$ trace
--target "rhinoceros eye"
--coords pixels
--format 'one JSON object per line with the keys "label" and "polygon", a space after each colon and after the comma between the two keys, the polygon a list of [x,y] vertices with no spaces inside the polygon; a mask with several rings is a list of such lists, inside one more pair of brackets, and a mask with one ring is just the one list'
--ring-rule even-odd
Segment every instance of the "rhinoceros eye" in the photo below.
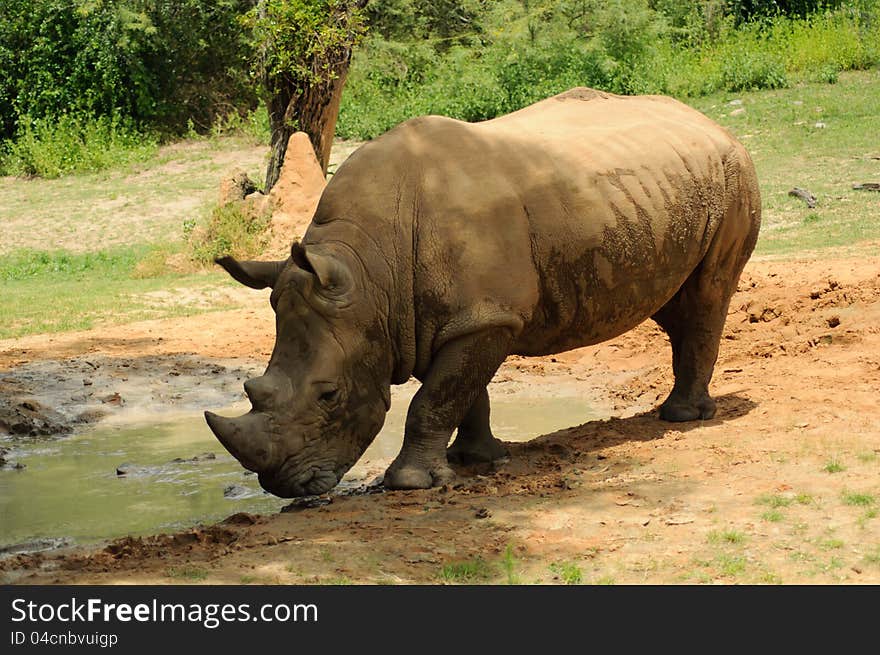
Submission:
{"label": "rhinoceros eye", "polygon": [[325,405],[332,405],[338,400],[339,394],[339,387],[333,383],[318,383],[319,389],[319,394],[318,398],[319,402]]}

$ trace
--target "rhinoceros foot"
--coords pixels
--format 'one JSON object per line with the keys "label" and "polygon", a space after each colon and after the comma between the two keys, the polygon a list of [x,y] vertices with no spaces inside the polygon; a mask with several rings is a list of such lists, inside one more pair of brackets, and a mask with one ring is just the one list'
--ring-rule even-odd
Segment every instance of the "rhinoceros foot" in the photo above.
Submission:
{"label": "rhinoceros foot", "polygon": [[483,463],[488,463],[505,459],[509,457],[509,451],[503,443],[494,437],[477,441],[464,441],[459,437],[447,450],[447,460],[451,463],[461,465],[467,465]]}
{"label": "rhinoceros foot", "polygon": [[415,463],[405,463],[399,464],[396,460],[386,472],[384,479],[384,486],[389,489],[401,490],[416,489],[423,489],[442,485],[451,482],[455,477],[454,471],[445,463],[438,463],[432,466],[425,466]]}
{"label": "rhinoceros foot", "polygon": [[660,406],[659,417],[663,420],[673,422],[683,422],[697,420],[708,420],[714,418],[716,411],[716,402],[707,396],[696,403],[692,402],[682,401],[671,396]]}

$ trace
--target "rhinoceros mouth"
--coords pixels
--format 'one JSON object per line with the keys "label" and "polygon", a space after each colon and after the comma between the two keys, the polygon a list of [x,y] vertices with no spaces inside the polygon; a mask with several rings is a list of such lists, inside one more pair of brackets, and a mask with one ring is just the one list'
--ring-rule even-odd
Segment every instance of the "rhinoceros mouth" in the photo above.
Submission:
{"label": "rhinoceros mouth", "polygon": [[322,494],[331,490],[339,481],[340,477],[333,471],[328,469],[313,467],[300,474],[292,474],[288,471],[286,466],[282,466],[277,472],[263,472],[259,474],[259,483],[266,491],[283,498],[289,498]]}

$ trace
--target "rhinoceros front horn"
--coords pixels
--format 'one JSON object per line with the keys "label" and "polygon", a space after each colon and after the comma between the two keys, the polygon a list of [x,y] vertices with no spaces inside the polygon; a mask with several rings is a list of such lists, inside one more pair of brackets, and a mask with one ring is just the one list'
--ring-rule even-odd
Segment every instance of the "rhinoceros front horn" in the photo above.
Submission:
{"label": "rhinoceros front horn", "polygon": [[203,414],[212,431],[224,447],[247,469],[259,473],[269,469],[272,461],[272,444],[269,438],[266,417],[260,413],[252,412],[236,418],[226,418],[207,411]]}

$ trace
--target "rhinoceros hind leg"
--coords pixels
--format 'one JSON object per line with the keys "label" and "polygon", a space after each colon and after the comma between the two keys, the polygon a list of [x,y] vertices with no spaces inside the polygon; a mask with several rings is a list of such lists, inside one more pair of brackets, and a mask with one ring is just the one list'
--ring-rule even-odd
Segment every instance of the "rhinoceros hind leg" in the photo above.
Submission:
{"label": "rhinoceros hind leg", "polygon": [[500,460],[509,456],[509,452],[502,442],[493,436],[490,426],[490,405],[488,391],[484,388],[475,401],[458,427],[457,435],[453,443],[446,451],[448,462],[465,465],[477,463],[484,463]]}
{"label": "rhinoceros hind leg", "polygon": [[[412,400],[407,415],[403,446],[400,452],[385,474],[384,485],[392,489],[415,489],[441,485],[453,479],[455,474],[448,465],[446,448],[453,430],[462,423],[470,410],[508,353],[513,334],[507,328],[490,328],[457,338],[442,346],[433,358],[430,367],[421,387]],[[488,420],[488,401],[485,419]]]}

